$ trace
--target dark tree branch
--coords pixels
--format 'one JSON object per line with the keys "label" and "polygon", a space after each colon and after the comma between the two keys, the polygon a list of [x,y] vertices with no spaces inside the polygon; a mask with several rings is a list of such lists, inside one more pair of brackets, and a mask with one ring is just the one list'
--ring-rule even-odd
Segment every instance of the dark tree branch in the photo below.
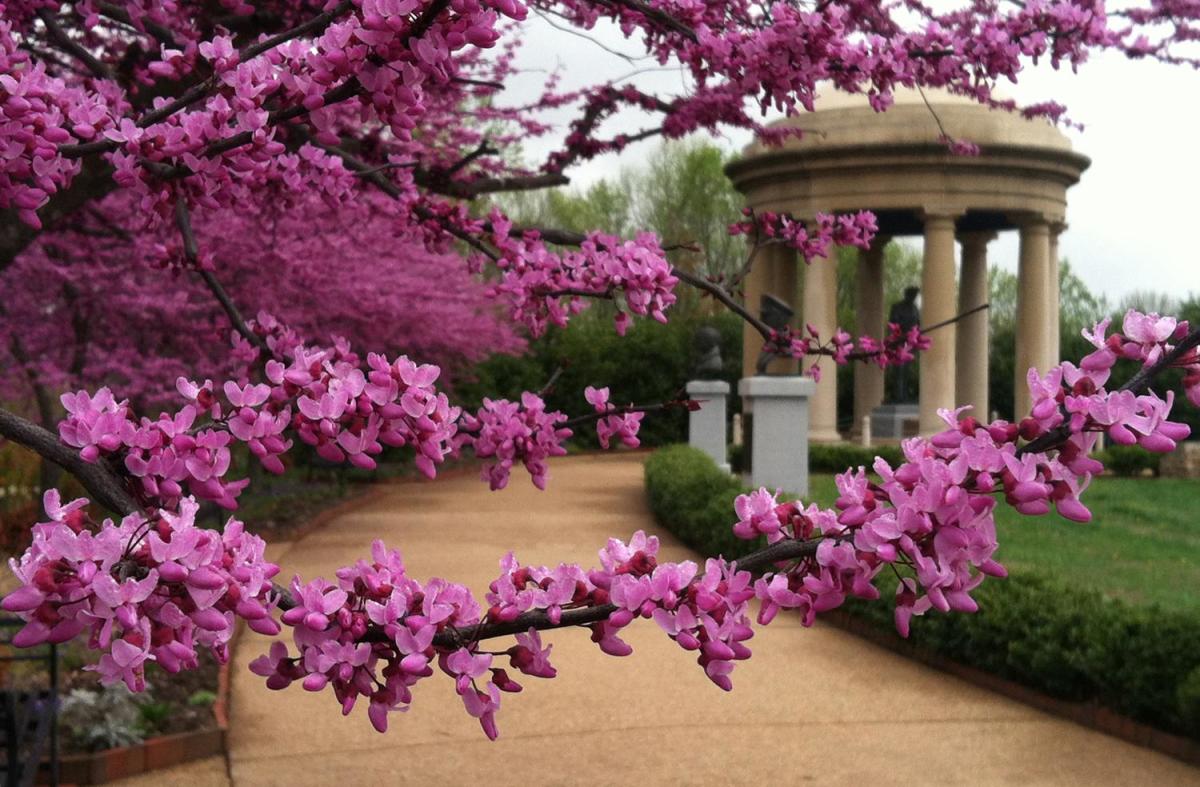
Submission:
{"label": "dark tree branch", "polygon": [[38,16],[45,26],[50,40],[59,48],[84,64],[93,75],[101,79],[112,79],[112,73],[108,66],[102,62],[78,42],[71,38],[61,27],[51,11],[43,9],[38,12]]}
{"label": "dark tree branch", "polygon": [[710,294],[729,309],[740,316],[753,327],[767,340],[771,340],[776,332],[759,318],[755,316],[736,300],[730,292],[720,285],[675,267],[672,272],[679,279],[689,285]]}
{"label": "dark tree branch", "polygon": [[176,202],[176,222],[183,239],[185,257],[195,268],[226,314],[236,331],[244,338],[267,356],[274,355],[264,339],[251,330],[228,294],[211,272],[201,267],[197,244],[190,220],[190,215],[184,200],[180,197]]}
{"label": "dark tree branch", "polygon": [[125,486],[121,478],[102,462],[90,463],[84,460],[76,450],[62,443],[56,435],[46,429],[4,409],[0,409],[0,435],[31,450],[58,465],[75,476],[88,491],[92,499],[114,512],[123,516],[138,511],[140,507]]}
{"label": "dark tree branch", "polygon": [[598,0],[597,4],[612,7],[623,7],[633,11],[656,23],[665,29],[683,36],[693,43],[698,41],[695,31],[675,18],[664,12],[649,6],[639,0]]}
{"label": "dark tree branch", "polygon": [[[404,193],[380,171],[340,147],[328,145],[309,139],[310,143],[325,151],[342,159],[347,167],[394,199],[401,199]],[[499,260],[499,255],[479,239],[457,227],[448,223],[428,210],[418,205],[413,210],[423,220],[436,222],[449,234],[480,252],[494,261]]]}
{"label": "dark tree branch", "polygon": [[[614,604],[564,610],[558,623],[552,621],[546,612],[539,611],[523,613],[511,622],[483,623],[468,627],[447,629],[434,637],[433,644],[438,647],[451,648],[467,643],[527,632],[530,628],[545,630],[596,623],[604,620],[618,609]],[[825,538],[819,538],[804,541],[784,540],[735,561],[737,569],[757,573],[777,563],[810,557],[816,554],[817,547]],[[702,574],[693,579],[693,584],[700,581]]]}
{"label": "dark tree branch", "polygon": [[571,182],[568,177],[558,172],[538,174],[538,175],[483,178],[471,181],[455,181],[433,176],[429,173],[417,172],[413,175],[416,183],[429,191],[451,197],[470,200],[484,194],[514,191],[530,191],[567,185]]}
{"label": "dark tree branch", "polygon": [[[108,2],[97,3],[97,7],[103,15],[124,25],[135,31],[138,30],[132,18],[125,9],[114,3]],[[175,48],[181,48],[171,30],[157,23],[143,20],[143,24],[146,32],[163,44]]]}
{"label": "dark tree branch", "polygon": [[682,408],[686,406],[686,401],[672,401],[643,405],[632,404],[625,406],[620,406],[605,412],[594,412],[572,417],[561,425],[568,428],[592,422],[610,416],[617,416],[632,413],[643,413]]}
{"label": "dark tree branch", "polygon": [[[53,229],[77,210],[92,201],[102,198],[117,188],[112,178],[112,166],[100,159],[93,159],[84,163],[83,168],[67,188],[55,193],[47,204],[37,211],[44,228]],[[15,209],[0,210],[0,271],[7,267],[43,230],[33,228],[19,218]]]}

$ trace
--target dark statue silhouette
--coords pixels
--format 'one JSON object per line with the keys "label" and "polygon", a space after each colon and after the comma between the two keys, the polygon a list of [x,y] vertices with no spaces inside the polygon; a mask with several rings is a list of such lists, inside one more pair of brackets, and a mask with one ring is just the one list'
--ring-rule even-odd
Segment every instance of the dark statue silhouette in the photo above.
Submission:
{"label": "dark statue silhouette", "polygon": [[[920,312],[916,304],[916,299],[920,291],[916,286],[909,286],[904,292],[904,300],[892,304],[887,322],[897,324],[903,333],[920,324]],[[911,377],[913,364],[905,364],[892,369],[891,394],[890,401],[895,404],[916,402],[915,392]]]}
{"label": "dark statue silhouette", "polygon": [[[770,294],[764,294],[760,301],[760,316],[763,322],[772,329],[782,332],[787,329],[794,312],[788,303]],[[779,356],[774,353],[765,351],[760,354],[756,364],[756,374],[761,375],[766,373],[767,366],[772,359]]]}

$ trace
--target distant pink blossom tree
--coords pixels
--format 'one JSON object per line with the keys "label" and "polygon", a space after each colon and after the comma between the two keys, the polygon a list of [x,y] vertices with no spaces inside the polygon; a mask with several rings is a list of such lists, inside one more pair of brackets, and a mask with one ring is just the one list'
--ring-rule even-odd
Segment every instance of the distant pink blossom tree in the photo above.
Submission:
{"label": "distant pink blossom tree", "polygon": [[[747,310],[734,290],[669,265],[665,250],[689,240],[515,226],[489,195],[565,184],[571,166],[646,138],[743,127],[772,143],[798,133],[756,119],[811,110],[819,89],[862,93],[883,112],[897,86],[939,87],[997,107],[1058,120],[1065,109],[1051,102],[1021,109],[992,92],[1034,59],[1074,68],[1101,48],[1191,65],[1200,6],[1157,0],[1110,14],[1102,0],[964,0],[944,14],[916,1],[566,0],[531,4],[585,32],[605,19],[686,78],[678,94],[657,94],[625,79],[564,92],[552,75],[539,98],[522,106],[505,96],[529,6],[517,0],[277,0],[267,3],[19,0],[0,5],[0,266],[9,354],[46,389],[78,379],[97,389],[64,394],[57,435],[0,409],[0,433],[69,469],[116,518],[99,520],[50,489],[29,550],[12,565],[22,585],[1,604],[27,621],[14,641],[23,646],[87,636],[102,680],[143,688],[147,661],[173,672],[195,666],[199,647],[225,658],[237,619],[268,636],[292,629],[251,667],[272,688],[329,689],[346,712],[363,698],[376,730],[412,701],[411,687],[438,669],[450,677],[466,711],[494,738],[501,693],[520,690],[507,669],[543,679],[556,674],[539,630],[583,625],[606,654],[630,654],[619,632],[638,618],[652,619],[725,690],[754,630],[749,603],[759,599],[761,625],[786,608],[808,622],[852,596],[876,598],[875,576],[889,566],[903,576],[895,602],[897,628],[929,610],[973,612],[972,590],[987,576],[1001,576],[992,514],[999,495],[1023,513],[1090,517],[1080,497],[1099,464],[1087,456],[1098,435],[1164,452],[1188,434],[1147,384],[1162,368],[1184,367],[1186,395],[1200,401],[1200,332],[1169,317],[1129,312],[1119,333],[1102,324],[1090,336],[1097,349],[1080,363],[1029,372],[1034,411],[1017,423],[984,423],[947,411],[945,432],[905,443],[905,462],[840,475],[838,505],[826,511],[759,492],[737,500],[735,533],[771,543],[742,561],[658,562],[656,538],[610,539],[597,566],[524,566],[510,553],[483,599],[449,580],[416,581],[385,544],[329,579],[276,582],[262,542],[232,517],[220,533],[196,527],[197,498],[233,509],[248,480],[231,474],[231,447],[242,443],[272,473],[298,439],[329,460],[371,469],[385,446],[409,446],[430,477],[451,453],[474,451],[494,489],[522,465],[540,487],[571,428],[594,422],[604,440],[633,444],[641,417],[674,402],[622,407],[602,388],[579,393],[580,416],[548,410],[537,391],[466,414],[442,391],[440,366],[515,342],[477,300],[482,286],[532,335],[565,323],[594,298],[614,301],[617,331],[639,316],[666,321],[680,284],[697,288],[746,318],[776,355],[903,363],[934,339],[919,331],[863,338],[770,328]],[[812,263],[834,244],[866,246],[876,231],[872,215],[823,216],[806,225],[787,215],[749,213],[730,227],[754,246],[785,244]],[[556,133],[545,112],[565,108],[576,112],[552,154],[531,168],[507,153],[521,141]],[[650,118],[639,132],[608,134],[606,124],[632,108]],[[1120,387],[1107,387],[1117,358],[1139,361],[1143,370]],[[140,405],[175,387],[173,400],[154,418]],[[969,140],[944,140],[955,153],[975,152]],[[493,638],[510,638],[504,652],[480,647]]]}

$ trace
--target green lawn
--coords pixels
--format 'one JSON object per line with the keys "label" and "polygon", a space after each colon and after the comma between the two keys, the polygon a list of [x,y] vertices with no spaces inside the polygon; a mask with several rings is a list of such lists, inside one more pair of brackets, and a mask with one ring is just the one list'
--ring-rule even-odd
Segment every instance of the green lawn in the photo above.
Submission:
{"label": "green lawn", "polygon": [[[1092,588],[1133,603],[1157,603],[1163,607],[1200,612],[1200,480],[1102,477],[1095,480],[1082,498],[1093,512],[1093,522],[1081,525],[1054,515],[1038,518],[1022,516],[1003,503],[997,508],[1000,549],[995,557],[1009,568],[1051,574],[1069,583]],[[823,505],[830,505],[837,497],[832,475],[814,475],[810,498]]]}

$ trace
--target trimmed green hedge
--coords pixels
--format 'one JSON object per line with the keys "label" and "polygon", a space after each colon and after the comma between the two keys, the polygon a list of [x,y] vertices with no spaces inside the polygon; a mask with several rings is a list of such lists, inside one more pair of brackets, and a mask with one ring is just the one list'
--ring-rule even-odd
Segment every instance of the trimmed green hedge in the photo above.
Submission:
{"label": "trimmed green hedge", "polygon": [[903,455],[899,446],[889,445],[866,448],[851,444],[841,443],[837,444],[809,444],[809,470],[814,473],[844,473],[848,468],[866,467],[870,472],[876,457],[881,457],[894,467],[903,462]]}
{"label": "trimmed green hedge", "polygon": [[1125,477],[1142,476],[1147,469],[1155,476],[1159,475],[1162,454],[1151,452],[1137,445],[1112,445],[1096,453],[1094,457],[1115,475]]}
{"label": "trimmed green hedge", "polygon": [[[1200,619],[1186,613],[1164,610],[1155,606],[1134,606],[1037,574],[1021,573],[1004,580],[987,580],[973,594],[981,608],[977,614],[939,614],[934,611],[912,621],[911,640],[921,647],[1063,699],[1098,703],[1121,714],[1168,731],[1200,739]],[[761,546],[732,536],[733,500],[744,489],[737,480],[724,474],[699,450],[679,445],[658,450],[646,463],[645,478],[650,505],[659,523],[704,555],[741,556]],[[893,632],[891,599],[897,579],[882,572],[877,579],[884,601],[849,600],[844,611]]]}

